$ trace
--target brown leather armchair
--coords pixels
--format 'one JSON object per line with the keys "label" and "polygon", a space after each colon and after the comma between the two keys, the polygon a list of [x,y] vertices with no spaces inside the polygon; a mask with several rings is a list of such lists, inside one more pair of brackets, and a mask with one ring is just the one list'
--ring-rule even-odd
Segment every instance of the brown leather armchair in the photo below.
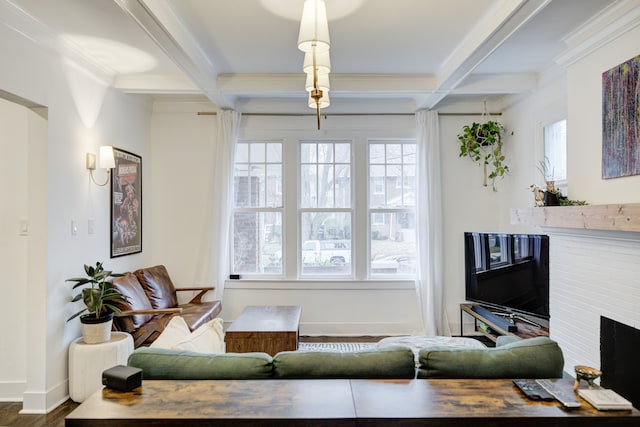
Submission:
{"label": "brown leather armchair", "polygon": [[[214,290],[214,287],[201,287],[175,288],[165,266],[159,265],[152,267],[139,269],[131,273],[127,273],[121,277],[114,278],[112,282],[115,290],[126,296],[128,301],[119,301],[115,304],[123,311],[114,315],[114,329],[132,334],[135,347],[146,346],[152,343],[161,333],[172,316],[178,315],[182,316],[192,331],[217,316],[221,310],[221,301],[202,301],[202,297],[208,292]],[[178,304],[177,291],[201,291],[186,304]]]}

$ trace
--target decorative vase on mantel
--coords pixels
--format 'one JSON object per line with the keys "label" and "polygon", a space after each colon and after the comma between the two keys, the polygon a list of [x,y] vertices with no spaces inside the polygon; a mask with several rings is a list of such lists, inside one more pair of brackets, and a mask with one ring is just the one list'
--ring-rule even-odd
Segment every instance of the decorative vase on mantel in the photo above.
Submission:
{"label": "decorative vase on mantel", "polygon": [[544,193],[544,206],[559,206],[560,204],[558,196],[558,192],[555,186],[555,181],[546,181],[546,190]]}

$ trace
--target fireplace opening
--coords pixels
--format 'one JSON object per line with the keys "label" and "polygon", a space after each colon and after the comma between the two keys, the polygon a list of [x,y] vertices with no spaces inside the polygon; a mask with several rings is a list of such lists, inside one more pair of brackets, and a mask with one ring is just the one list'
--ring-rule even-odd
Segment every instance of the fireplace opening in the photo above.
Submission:
{"label": "fireplace opening", "polygon": [[600,353],[602,374],[600,382],[601,387],[612,389],[631,402],[635,408],[640,408],[640,365],[638,357],[640,353],[640,330],[605,317],[601,315],[600,334]]}

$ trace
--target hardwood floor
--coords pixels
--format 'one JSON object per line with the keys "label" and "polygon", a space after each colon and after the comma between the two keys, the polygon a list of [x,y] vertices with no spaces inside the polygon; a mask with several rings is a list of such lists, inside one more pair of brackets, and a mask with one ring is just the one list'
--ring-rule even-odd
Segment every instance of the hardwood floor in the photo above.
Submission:
{"label": "hardwood floor", "polygon": [[59,406],[51,412],[45,415],[24,415],[18,413],[22,408],[22,402],[8,403],[0,403],[0,426],[23,427],[64,427],[65,421],[65,417],[79,405],[79,404],[69,400]]}
{"label": "hardwood floor", "polygon": [[[79,404],[69,400],[46,415],[22,415],[18,413],[22,408],[22,402],[0,403],[0,427],[64,427],[64,420],[67,414],[74,410]],[[300,342],[376,342],[385,337],[381,336],[336,337],[332,336],[299,336]]]}

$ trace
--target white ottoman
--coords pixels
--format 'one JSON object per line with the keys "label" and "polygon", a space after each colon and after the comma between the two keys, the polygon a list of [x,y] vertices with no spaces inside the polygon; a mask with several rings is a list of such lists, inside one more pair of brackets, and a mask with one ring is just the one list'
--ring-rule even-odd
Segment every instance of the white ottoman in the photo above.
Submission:
{"label": "white ottoman", "polygon": [[79,403],[83,401],[93,393],[102,388],[102,371],[117,365],[126,365],[128,357],[134,350],[133,340],[130,334],[123,332],[112,332],[110,341],[97,344],[86,344],[81,337],[72,342],[69,349],[69,395],[72,400]]}

